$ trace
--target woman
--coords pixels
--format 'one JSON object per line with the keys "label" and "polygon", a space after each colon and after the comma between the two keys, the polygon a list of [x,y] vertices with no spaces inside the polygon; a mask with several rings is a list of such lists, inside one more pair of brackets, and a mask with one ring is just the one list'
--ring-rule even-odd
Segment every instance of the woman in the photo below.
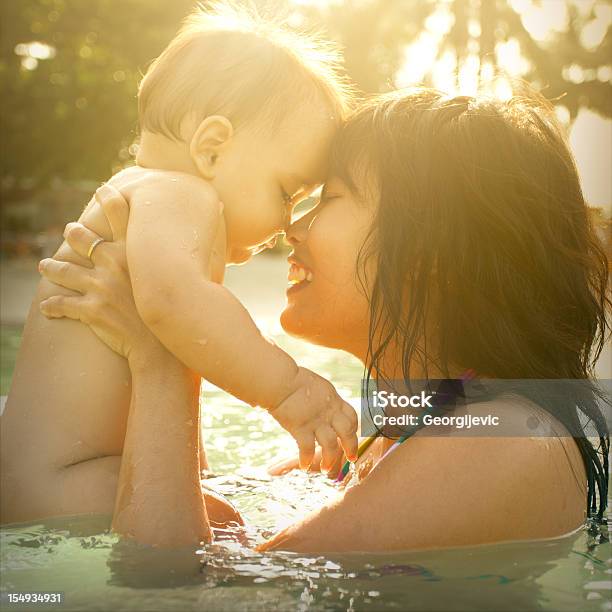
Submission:
{"label": "woman", "polygon": [[[551,108],[543,101],[516,97],[506,102],[467,97],[446,98],[435,91],[421,90],[411,93],[395,93],[364,105],[341,130],[334,147],[330,176],[317,207],[286,230],[293,249],[290,262],[311,272],[313,277],[289,289],[281,322],[287,332],[308,341],[350,352],[363,361],[368,377],[382,382],[420,378],[459,378],[469,369],[483,379],[587,379],[607,333],[607,262],[590,223],[573,162]],[[260,548],[302,551],[381,550],[443,547],[560,536],[581,527],[589,510],[601,518],[606,505],[608,432],[591,387],[587,384],[574,396],[536,402],[528,394],[490,396],[456,409],[455,414],[494,415],[512,423],[512,437],[496,437],[493,427],[487,437],[431,436],[423,428],[382,459],[394,441],[378,437],[358,462],[359,482],[346,488],[337,500],[275,536]],[[191,374],[155,340],[140,321],[133,305],[124,259],[125,203],[117,201],[106,209],[116,240],[96,248],[93,269],[47,261],[42,272],[50,279],[84,296],[51,298],[40,306],[48,316],[80,319],[128,359],[133,379],[133,391],[113,523],[116,531],[153,545],[188,545],[210,538],[209,522],[198,479],[197,386]],[[71,247],[85,255],[98,236],[82,226],[73,226],[68,236]],[[534,436],[533,417],[549,423],[559,435],[551,437]],[[586,437],[580,418],[590,418],[600,439],[597,450]]]}

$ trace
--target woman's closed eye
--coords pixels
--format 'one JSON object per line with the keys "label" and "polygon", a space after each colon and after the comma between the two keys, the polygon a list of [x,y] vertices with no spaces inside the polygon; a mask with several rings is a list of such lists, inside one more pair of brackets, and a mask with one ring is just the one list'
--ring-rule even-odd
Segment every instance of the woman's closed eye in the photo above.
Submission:
{"label": "woman's closed eye", "polygon": [[333,200],[340,198],[340,194],[334,192],[326,191],[324,190],[321,194],[317,204],[317,206],[323,206]]}
{"label": "woman's closed eye", "polygon": [[281,193],[284,204],[292,207],[298,206],[305,200],[315,199],[321,187],[315,185],[301,184],[291,193],[281,184]]}

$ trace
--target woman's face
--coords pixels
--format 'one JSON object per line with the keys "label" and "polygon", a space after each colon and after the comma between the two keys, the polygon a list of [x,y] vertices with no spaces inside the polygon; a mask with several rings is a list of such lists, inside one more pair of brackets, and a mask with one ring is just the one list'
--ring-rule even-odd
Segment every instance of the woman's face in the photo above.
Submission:
{"label": "woman's face", "polygon": [[[292,224],[287,231],[287,238],[293,248],[289,258],[290,266],[288,278],[292,284],[287,291],[287,304],[281,315],[281,324],[288,333],[313,343],[348,351],[364,361],[366,357],[369,321],[369,306],[367,298],[357,276],[358,255],[369,233],[376,210],[376,202],[358,200],[339,179],[332,178],[325,185],[320,203],[311,211]],[[370,265],[366,265],[366,278],[372,278]]]}

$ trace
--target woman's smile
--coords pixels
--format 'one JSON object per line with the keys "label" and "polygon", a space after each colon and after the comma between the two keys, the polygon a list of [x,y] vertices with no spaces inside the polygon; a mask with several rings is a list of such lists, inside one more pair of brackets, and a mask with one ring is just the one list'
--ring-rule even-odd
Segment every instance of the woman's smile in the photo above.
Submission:
{"label": "woman's smile", "polygon": [[289,285],[287,290],[287,294],[292,293],[300,289],[302,289],[312,282],[313,278],[313,272],[293,254],[287,259],[290,265],[287,277]]}

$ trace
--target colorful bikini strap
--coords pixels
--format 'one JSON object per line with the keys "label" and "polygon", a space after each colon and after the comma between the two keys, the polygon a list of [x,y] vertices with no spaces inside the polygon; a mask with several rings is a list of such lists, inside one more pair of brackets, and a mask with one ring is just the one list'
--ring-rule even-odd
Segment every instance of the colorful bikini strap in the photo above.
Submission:
{"label": "colorful bikini strap", "polygon": [[[378,463],[379,463],[407,439],[413,435],[416,431],[414,428],[413,430],[397,439],[391,447],[383,454]],[[362,456],[362,455],[378,436],[370,436],[360,443],[358,447],[358,458]],[[350,470],[351,462],[347,460],[343,465],[338,474],[334,482],[337,483],[342,482]],[[458,378],[464,383],[473,379],[476,377],[476,370],[469,368]]]}

